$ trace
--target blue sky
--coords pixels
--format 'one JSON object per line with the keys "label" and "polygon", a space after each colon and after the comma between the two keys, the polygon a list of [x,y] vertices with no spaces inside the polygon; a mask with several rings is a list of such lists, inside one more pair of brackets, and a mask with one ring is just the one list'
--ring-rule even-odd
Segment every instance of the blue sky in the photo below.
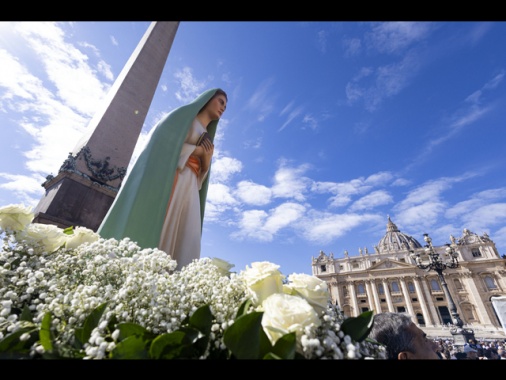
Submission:
{"label": "blue sky", "polygon": [[[387,216],[403,231],[423,243],[423,233],[429,233],[435,246],[448,243],[450,234],[460,238],[465,227],[480,235],[487,231],[501,254],[506,253],[506,90],[505,22],[230,22],[181,22],[137,146],[141,147],[146,134],[164,114],[189,101],[208,88],[220,87],[227,91],[230,100],[218,129],[202,241],[202,256],[218,257],[233,263],[237,272],[256,260],[277,263],[282,274],[311,273],[311,259],[321,251],[341,258],[345,249],[353,256],[366,247],[371,252],[386,232]],[[83,134],[95,112],[149,26],[150,22],[0,22],[0,205],[21,204],[36,206],[44,193],[43,183],[47,174],[55,174]]]}

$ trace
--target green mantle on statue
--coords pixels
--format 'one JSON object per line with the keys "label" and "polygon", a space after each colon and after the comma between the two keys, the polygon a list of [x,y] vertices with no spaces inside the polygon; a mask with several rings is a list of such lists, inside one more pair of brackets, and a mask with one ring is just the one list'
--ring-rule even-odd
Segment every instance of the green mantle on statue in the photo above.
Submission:
{"label": "green mantle on statue", "polygon": [[[120,189],[108,212],[97,231],[102,238],[115,238],[119,240],[128,237],[142,248],[157,248],[175,176],[178,161],[183,144],[193,121],[202,107],[208,102],[218,89],[210,89],[200,95],[192,102],[174,110],[164,117],[154,128],[145,147],[123,181]],[[201,224],[203,222],[206,199],[211,167],[200,191]],[[218,120],[211,122],[207,128],[210,138],[214,141]]]}

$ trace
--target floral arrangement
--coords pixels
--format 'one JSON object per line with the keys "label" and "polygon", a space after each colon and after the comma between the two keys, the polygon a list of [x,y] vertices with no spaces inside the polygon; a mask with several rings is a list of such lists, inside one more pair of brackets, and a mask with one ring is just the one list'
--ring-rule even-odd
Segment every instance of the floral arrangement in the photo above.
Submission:
{"label": "floral arrangement", "polygon": [[279,271],[279,266],[269,262],[254,262],[239,273],[231,272],[232,264],[217,258],[201,258],[176,272],[176,261],[159,249],[142,249],[128,238],[120,240],[102,238],[92,230],[82,227],[62,229],[52,225],[32,223],[34,215],[31,208],[20,205],[11,205],[0,208],[0,235],[4,239],[0,254],[0,358],[31,359],[73,358],[78,359],[385,359],[384,347],[366,338],[372,325],[372,312],[366,312],[355,318],[346,318],[337,305],[330,304],[326,282],[312,276],[295,273],[286,277]]}

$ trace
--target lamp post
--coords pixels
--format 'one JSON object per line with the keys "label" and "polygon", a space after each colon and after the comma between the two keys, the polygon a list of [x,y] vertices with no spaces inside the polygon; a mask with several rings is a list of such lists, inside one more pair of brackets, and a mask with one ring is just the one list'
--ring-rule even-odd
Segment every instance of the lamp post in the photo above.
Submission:
{"label": "lamp post", "polygon": [[450,331],[454,338],[454,344],[459,345],[463,345],[469,341],[469,339],[474,339],[474,331],[470,329],[463,329],[463,322],[459,316],[457,309],[449,290],[443,274],[443,271],[447,269],[454,269],[459,267],[458,254],[452,245],[446,244],[447,248],[445,250],[446,259],[444,261],[440,254],[435,251],[431,239],[428,234],[424,234],[424,239],[426,243],[425,252],[427,254],[429,261],[428,263],[424,263],[419,252],[416,253],[411,249],[411,257],[415,262],[418,268],[428,271],[434,270],[437,274],[443,288],[447,300],[453,323],[453,326]]}

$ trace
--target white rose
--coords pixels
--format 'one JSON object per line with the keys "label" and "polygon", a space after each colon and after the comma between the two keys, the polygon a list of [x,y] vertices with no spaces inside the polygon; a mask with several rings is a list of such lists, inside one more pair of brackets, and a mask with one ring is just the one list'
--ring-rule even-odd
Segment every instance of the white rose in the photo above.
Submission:
{"label": "white rose", "polygon": [[29,207],[22,205],[9,205],[0,208],[0,228],[4,230],[21,231],[25,229],[27,225],[31,223],[34,217],[31,206]]}
{"label": "white rose", "polygon": [[297,337],[297,342],[300,344],[301,337],[304,332],[306,327],[315,328],[321,325],[321,322],[313,307],[303,298],[282,293],[277,293],[270,296],[263,302],[262,307],[264,312],[261,323],[265,332],[273,345],[274,345],[279,338],[284,335],[291,332],[295,332]]}
{"label": "white rose", "polygon": [[313,276],[305,274],[297,274],[295,273],[288,276],[288,284],[285,284],[283,289],[285,293],[302,297],[306,299],[314,308],[316,312],[320,315],[327,309],[329,297],[327,283],[325,281]]}
{"label": "white rose", "polygon": [[211,264],[215,265],[219,270],[220,273],[224,276],[228,276],[230,273],[230,269],[236,265],[230,263],[227,261],[217,258],[212,258],[211,260]]}
{"label": "white rose", "polygon": [[28,225],[28,226],[22,234],[22,237],[29,242],[41,244],[46,252],[50,253],[55,251],[63,245],[66,241],[66,235],[61,228],[54,225],[35,223],[33,223]]}
{"label": "white rose", "polygon": [[245,283],[252,302],[256,306],[261,305],[266,298],[275,293],[283,293],[283,286],[282,282],[285,277],[278,271],[279,265],[268,262],[254,262],[243,271],[241,275]]}
{"label": "white rose", "polygon": [[84,227],[77,227],[73,230],[73,234],[66,235],[65,247],[69,249],[75,249],[80,245],[84,243],[92,243],[99,240],[100,235],[96,233],[92,230]]}

